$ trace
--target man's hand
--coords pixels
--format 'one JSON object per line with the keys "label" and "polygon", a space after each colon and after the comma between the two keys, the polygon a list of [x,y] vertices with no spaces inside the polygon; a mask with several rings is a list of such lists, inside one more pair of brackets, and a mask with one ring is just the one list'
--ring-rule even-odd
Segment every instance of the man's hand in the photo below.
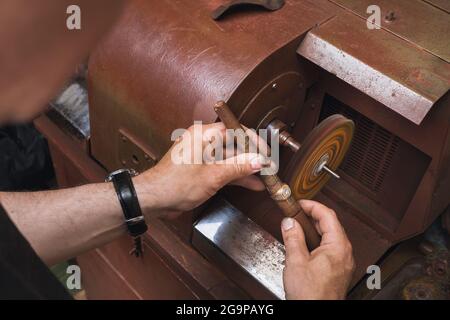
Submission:
{"label": "man's hand", "polygon": [[[167,211],[188,211],[200,205],[214,195],[224,186],[230,183],[242,186],[252,190],[259,191],[264,190],[264,186],[259,177],[253,175],[268,165],[263,157],[257,154],[242,154],[219,161],[208,159],[210,163],[194,164],[175,164],[172,160],[172,151],[188,138],[193,147],[197,142],[204,150],[214,137],[220,136],[225,141],[226,127],[221,123],[216,123],[199,127],[193,126],[178,140],[156,166],[150,170],[135,178],[136,189],[142,206],[146,208],[146,203],[151,203],[152,210]],[[194,130],[202,130],[202,135],[194,134]]]}
{"label": "man's hand", "polygon": [[352,253],[352,247],[334,211],[315,201],[301,200],[300,204],[303,209],[315,222],[315,226],[322,238],[320,246],[310,253],[307,248],[303,231],[298,222],[291,218],[284,219],[282,223],[282,232],[286,250],[286,257],[284,275],[284,284],[287,299],[302,300],[345,299],[348,287],[352,277],[355,265]]}

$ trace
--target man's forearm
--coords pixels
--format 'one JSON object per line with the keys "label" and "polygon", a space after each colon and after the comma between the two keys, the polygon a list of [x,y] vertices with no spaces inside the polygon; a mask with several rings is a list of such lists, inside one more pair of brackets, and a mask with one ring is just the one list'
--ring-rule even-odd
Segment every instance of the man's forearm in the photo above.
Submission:
{"label": "man's forearm", "polygon": [[[73,188],[54,191],[40,192],[10,193],[0,193],[0,201],[9,216],[40,257],[49,265],[74,257],[88,250],[105,244],[126,233],[123,214],[114,187],[111,183],[89,185]],[[150,203],[145,203],[146,208],[151,207]]]}
{"label": "man's forearm", "polygon": [[[112,183],[102,183],[55,191],[28,193],[0,193],[0,201],[10,217],[41,258],[49,265],[78,255],[90,249],[101,246],[126,233],[126,229],[122,210]],[[229,159],[207,164],[176,164],[172,162],[172,148],[153,168],[133,178],[134,184],[140,205],[146,218],[155,217],[162,214],[173,216],[182,212],[189,211],[199,206],[219,191],[222,187],[231,182],[258,191],[265,190],[261,181],[250,176],[263,169],[264,159],[257,154],[241,154]],[[205,126],[201,130],[214,130],[219,135],[225,136],[225,128],[221,122]],[[203,135],[194,135],[196,128],[192,127],[186,132],[186,142],[190,136],[195,137],[202,146],[204,142]]]}

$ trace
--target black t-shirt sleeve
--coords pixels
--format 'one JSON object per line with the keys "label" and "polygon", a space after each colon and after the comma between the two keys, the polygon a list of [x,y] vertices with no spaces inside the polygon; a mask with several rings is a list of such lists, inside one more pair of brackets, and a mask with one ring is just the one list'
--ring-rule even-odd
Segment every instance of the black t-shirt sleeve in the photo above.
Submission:
{"label": "black t-shirt sleeve", "polygon": [[0,204],[0,299],[56,299],[60,300],[71,299],[69,294],[33,250],[29,244],[9,218]]}

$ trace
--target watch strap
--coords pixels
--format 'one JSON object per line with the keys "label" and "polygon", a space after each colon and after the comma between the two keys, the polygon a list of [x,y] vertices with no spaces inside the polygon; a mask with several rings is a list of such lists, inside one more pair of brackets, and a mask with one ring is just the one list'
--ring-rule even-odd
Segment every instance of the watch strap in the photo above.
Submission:
{"label": "watch strap", "polygon": [[140,236],[148,230],[148,228],[143,215],[132,179],[132,175],[135,175],[135,171],[124,169],[111,173],[107,180],[113,182],[114,187],[124,214],[125,220],[129,234],[135,239],[135,248],[132,252],[138,257],[142,252],[142,246]]}

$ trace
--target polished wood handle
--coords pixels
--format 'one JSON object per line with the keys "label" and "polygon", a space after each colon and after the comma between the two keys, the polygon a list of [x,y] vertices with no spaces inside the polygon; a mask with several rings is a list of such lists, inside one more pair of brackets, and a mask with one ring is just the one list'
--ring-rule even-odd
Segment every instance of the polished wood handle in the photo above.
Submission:
{"label": "polished wood handle", "polygon": [[[309,218],[303,211],[298,203],[294,198],[288,185],[281,181],[277,174],[271,175],[260,175],[260,176],[272,198],[280,208],[285,216],[296,219],[302,227],[305,234],[306,241],[309,249],[312,250],[319,246],[321,238]],[[242,135],[238,141],[245,141],[245,145],[241,147],[245,153],[250,149],[251,139],[246,135],[245,131],[234,114],[226,103],[220,100],[213,108],[227,129],[238,130],[236,136]]]}

